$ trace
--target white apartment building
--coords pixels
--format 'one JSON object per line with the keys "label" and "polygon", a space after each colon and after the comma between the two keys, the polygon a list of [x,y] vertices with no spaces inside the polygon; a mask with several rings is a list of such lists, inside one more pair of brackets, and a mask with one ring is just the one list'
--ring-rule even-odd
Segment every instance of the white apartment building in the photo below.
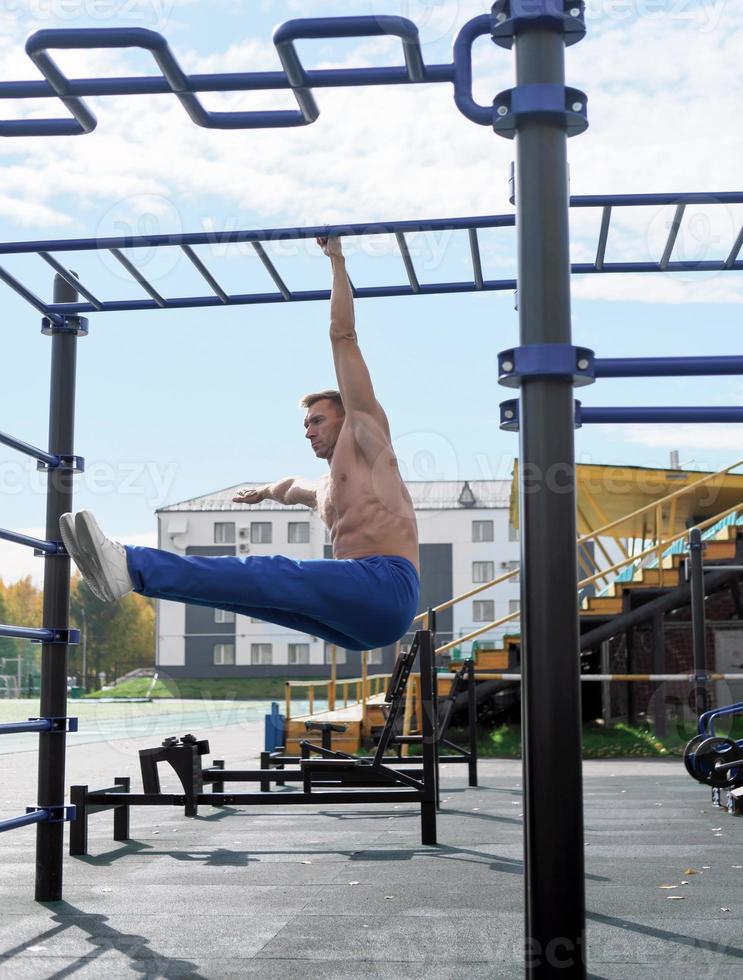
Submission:
{"label": "white apartment building", "polygon": [[[509,523],[510,480],[490,481],[413,481],[407,484],[415,507],[421,540],[421,611],[501,575],[519,562],[518,535]],[[327,673],[330,653],[323,640],[234,613],[160,600],[157,612],[157,669],[173,677],[205,678],[251,676],[322,677]],[[259,555],[282,554],[298,559],[331,557],[328,534],[316,513],[301,505],[283,505],[270,500],[249,508],[231,502],[237,486],[161,508],[157,513],[159,547],[181,555]],[[519,582],[517,576],[438,615],[437,640],[443,643],[518,610]],[[359,676],[359,653],[337,650],[338,676]],[[387,670],[393,661],[393,648],[370,653],[370,670]],[[518,619],[482,635],[485,641],[518,625]],[[262,484],[249,482],[238,486]]]}

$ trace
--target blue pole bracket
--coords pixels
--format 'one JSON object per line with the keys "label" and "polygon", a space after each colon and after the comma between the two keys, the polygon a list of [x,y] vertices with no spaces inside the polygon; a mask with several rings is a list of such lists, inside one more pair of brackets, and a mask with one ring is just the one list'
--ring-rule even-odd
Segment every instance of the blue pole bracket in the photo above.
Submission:
{"label": "blue pole bracket", "polygon": [[54,457],[54,462],[49,462],[42,460],[37,460],[37,470],[47,472],[53,470],[69,471],[73,473],[80,473],[84,472],[85,464],[84,458],[79,456],[62,454],[59,454]]}
{"label": "blue pole bracket", "polygon": [[510,49],[517,34],[530,30],[554,30],[564,34],[566,47],[582,40],[586,33],[584,0],[496,0],[492,8],[492,37],[495,44]]}
{"label": "blue pole bracket", "polygon": [[70,822],[76,820],[76,807],[73,805],[53,805],[51,806],[26,806],[26,813],[31,814],[42,813],[46,814],[45,819],[40,822],[57,823]]}
{"label": "blue pole bracket", "polygon": [[48,542],[44,542],[44,547],[34,548],[33,553],[35,557],[44,557],[67,558],[69,555],[62,541],[52,541]]}
{"label": "blue pole bracket", "polygon": [[58,320],[54,320],[48,317],[43,317],[41,331],[44,336],[52,336],[56,334],[73,334],[79,337],[88,336],[88,318],[78,315],[63,315]]}
{"label": "blue pole bracket", "polygon": [[46,730],[51,733],[78,732],[78,717],[54,716],[49,717],[29,718],[29,722],[41,722],[48,723],[49,727]]}
{"label": "blue pole bracket", "polygon": [[594,352],[587,348],[563,344],[540,344],[522,346],[502,351],[498,354],[499,383],[507,387],[518,388],[521,384],[523,378],[534,377],[559,377],[571,379],[575,386],[584,386],[590,384],[595,380],[594,365]]}
{"label": "blue pole bracket", "polygon": [[61,644],[76,645],[80,643],[80,637],[81,635],[79,630],[70,628],[60,629],[51,628],[42,630],[48,634],[46,637],[29,637],[32,642]]}
{"label": "blue pole bracket", "polygon": [[493,109],[493,130],[507,139],[513,139],[520,125],[527,121],[550,122],[563,127],[569,137],[578,135],[587,129],[587,96],[582,90],[551,83],[533,83],[505,90],[495,97]]}

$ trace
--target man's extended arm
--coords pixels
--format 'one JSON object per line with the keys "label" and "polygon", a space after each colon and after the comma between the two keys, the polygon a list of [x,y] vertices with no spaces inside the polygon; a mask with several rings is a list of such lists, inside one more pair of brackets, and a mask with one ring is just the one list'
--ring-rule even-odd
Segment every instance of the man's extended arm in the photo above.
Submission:
{"label": "man's extended arm", "polygon": [[365,412],[384,419],[384,414],[376,399],[370,375],[360,350],[355,329],[355,319],[352,292],[339,239],[320,240],[321,247],[331,259],[332,283],[330,306],[330,336],[338,385],[346,413],[350,416],[356,412]]}
{"label": "man's extended arm", "polygon": [[263,500],[270,499],[286,504],[302,504],[315,509],[317,505],[317,490],[315,482],[296,477],[288,477],[274,483],[252,488],[243,488],[232,498],[233,502],[248,504],[257,504]]}

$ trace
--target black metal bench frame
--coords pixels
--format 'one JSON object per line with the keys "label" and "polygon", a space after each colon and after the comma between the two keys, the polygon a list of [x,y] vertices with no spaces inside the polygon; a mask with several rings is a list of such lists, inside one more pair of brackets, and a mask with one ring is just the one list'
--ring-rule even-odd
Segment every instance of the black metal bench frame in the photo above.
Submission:
{"label": "black metal bench frame", "polygon": [[[436,736],[437,752],[437,764],[446,763],[466,764],[468,768],[468,787],[476,787],[478,782],[477,720],[475,666],[474,660],[467,658],[453,676],[450,691],[439,702],[438,720]],[[321,741],[320,745],[308,738],[300,741],[300,755],[288,755],[282,745],[271,751],[263,751],[260,755],[260,766],[262,770],[283,769],[287,766],[296,766],[313,754],[330,757],[344,754],[332,749],[332,731],[345,731],[345,726],[328,723],[315,723],[305,722],[307,729],[321,732]],[[466,691],[467,697],[467,744],[466,748],[446,738],[458,696]],[[385,755],[383,762],[394,767],[412,765],[421,760],[416,756],[402,756],[401,751],[403,744],[414,744],[420,741],[421,735],[411,736],[393,735],[390,742],[397,750],[396,755]],[[271,781],[266,779],[262,785],[262,791],[270,791]],[[352,757],[372,760],[373,756],[356,756]],[[279,786],[285,785],[279,778],[276,782]]]}
{"label": "black metal bench frame", "polygon": [[[79,855],[87,853],[87,819],[91,813],[114,808],[115,840],[128,840],[128,809],[137,806],[184,806],[185,816],[197,816],[199,805],[228,806],[280,805],[335,805],[411,803],[420,805],[421,841],[427,845],[436,845],[436,816],[438,793],[435,675],[433,633],[427,629],[416,632],[410,650],[399,654],[385,699],[390,708],[374,756],[370,759],[338,753],[300,760],[297,768],[277,771],[227,769],[223,760],[215,760],[212,765],[202,769],[199,758],[209,752],[208,742],[189,735],[180,740],[168,739],[159,748],[140,750],[144,793],[132,793],[119,785],[94,792],[80,786],[71,787],[71,796],[77,807],[77,829],[73,854]],[[407,684],[416,656],[419,660],[421,680],[421,730],[420,741],[422,752],[415,769],[390,765],[386,754],[393,738],[395,721],[404,705]],[[302,788],[280,796],[266,791],[244,793],[224,792],[224,783],[300,783]],[[170,763],[184,788],[184,793],[161,793],[157,767],[159,762]],[[212,792],[204,792],[205,784],[211,784]]]}

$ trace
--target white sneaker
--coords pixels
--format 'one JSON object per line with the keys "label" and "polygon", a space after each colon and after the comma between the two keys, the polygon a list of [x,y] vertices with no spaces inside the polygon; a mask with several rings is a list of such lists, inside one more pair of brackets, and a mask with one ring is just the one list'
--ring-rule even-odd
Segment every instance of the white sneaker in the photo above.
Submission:
{"label": "white sneaker", "polygon": [[74,515],[70,513],[62,514],[59,525],[62,540],[66,550],[78,568],[91,592],[101,601],[110,601],[105,590],[98,581],[92,563],[86,559],[77,540],[75,530]]}
{"label": "white sneaker", "polygon": [[75,536],[84,560],[92,567],[97,585],[106,595],[107,601],[116,601],[133,590],[133,583],[129,573],[125,548],[121,544],[106,537],[101,530],[91,512],[84,509],[75,515]]}

